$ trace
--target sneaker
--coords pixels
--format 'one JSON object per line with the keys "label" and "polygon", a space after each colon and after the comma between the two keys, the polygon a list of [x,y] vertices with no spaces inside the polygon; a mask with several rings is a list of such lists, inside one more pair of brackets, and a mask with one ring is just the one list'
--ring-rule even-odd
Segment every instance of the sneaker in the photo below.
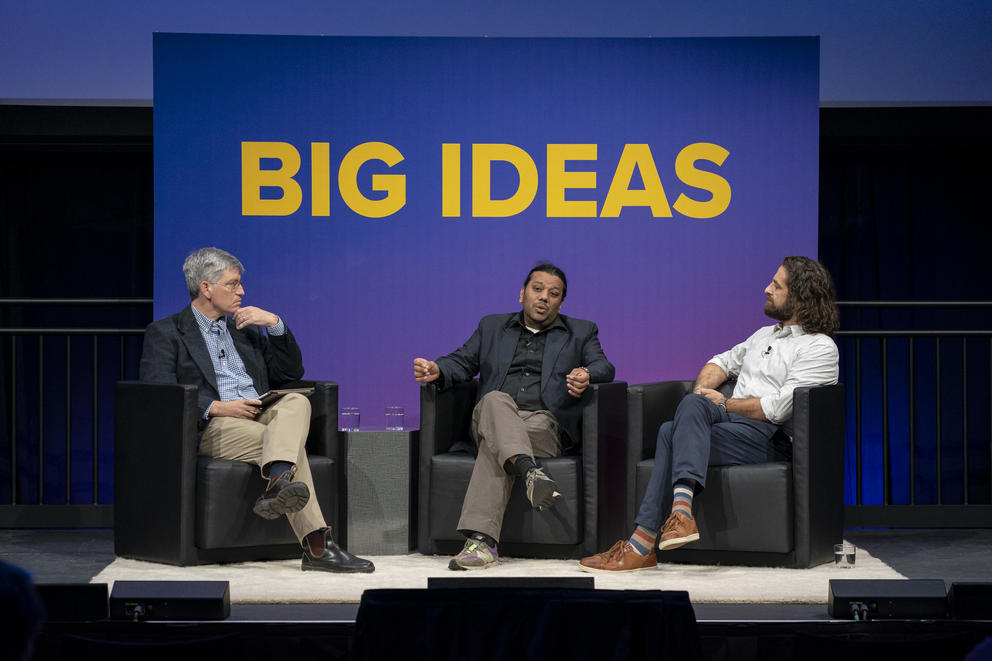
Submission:
{"label": "sneaker", "polygon": [[660,540],[658,546],[660,550],[669,550],[674,549],[699,539],[698,529],[695,520],[682,512],[677,510],[672,512],[662,528]]}
{"label": "sneaker", "polygon": [[646,556],[638,554],[628,540],[620,540],[606,552],[580,559],[580,570],[591,573],[616,573],[637,571],[647,569],[655,569],[657,565],[657,559],[653,548]]}
{"label": "sneaker", "polygon": [[549,477],[544,472],[542,468],[532,468],[527,473],[525,479],[526,493],[528,499],[534,508],[540,511],[550,508],[561,498],[561,494],[557,490],[557,484]]}
{"label": "sneaker", "polygon": [[298,512],[306,505],[310,497],[310,492],[306,483],[293,481],[297,468],[295,464],[291,469],[281,474],[276,478],[271,480],[264,494],[257,499],[253,509],[255,514],[265,519],[275,519],[285,514]]}
{"label": "sneaker", "polygon": [[490,547],[482,541],[470,538],[466,540],[463,550],[449,562],[449,569],[454,571],[485,569],[498,564],[498,553],[496,547]]}

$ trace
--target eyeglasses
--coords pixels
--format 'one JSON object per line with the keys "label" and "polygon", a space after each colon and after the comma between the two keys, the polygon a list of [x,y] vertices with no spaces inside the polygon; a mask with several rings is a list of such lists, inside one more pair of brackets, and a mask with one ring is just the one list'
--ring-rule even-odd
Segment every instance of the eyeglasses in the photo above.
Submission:
{"label": "eyeglasses", "polygon": [[244,284],[242,280],[231,280],[231,281],[220,283],[222,282],[215,282],[210,284],[220,285],[233,292],[237,291],[239,288],[243,288]]}

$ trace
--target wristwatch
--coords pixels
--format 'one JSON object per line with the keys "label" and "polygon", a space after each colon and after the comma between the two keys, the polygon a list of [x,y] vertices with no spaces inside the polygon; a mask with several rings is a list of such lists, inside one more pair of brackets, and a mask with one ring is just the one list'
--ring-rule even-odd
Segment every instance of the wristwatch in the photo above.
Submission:
{"label": "wristwatch", "polygon": [[722,409],[725,414],[727,411],[726,405],[727,399],[726,397],[723,397],[717,404],[718,407]]}

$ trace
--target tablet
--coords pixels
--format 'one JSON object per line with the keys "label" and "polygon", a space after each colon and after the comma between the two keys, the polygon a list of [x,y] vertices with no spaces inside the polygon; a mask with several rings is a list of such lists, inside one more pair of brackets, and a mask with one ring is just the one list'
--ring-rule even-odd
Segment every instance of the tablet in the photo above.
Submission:
{"label": "tablet", "polygon": [[259,396],[259,399],[262,403],[260,407],[264,409],[280,399],[284,396],[291,393],[298,393],[309,396],[313,392],[314,388],[281,389],[271,390]]}

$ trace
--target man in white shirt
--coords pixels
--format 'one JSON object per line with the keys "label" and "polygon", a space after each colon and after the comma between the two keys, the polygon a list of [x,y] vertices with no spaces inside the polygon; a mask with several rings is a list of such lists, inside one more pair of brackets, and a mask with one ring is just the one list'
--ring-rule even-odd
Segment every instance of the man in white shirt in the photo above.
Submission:
{"label": "man in white shirt", "polygon": [[[656,568],[655,544],[661,550],[674,549],[700,538],[692,512],[692,497],[704,488],[707,466],[762,463],[791,460],[792,406],[794,388],[836,384],[838,377],[838,351],[832,337],[838,326],[834,289],[829,274],[821,264],[803,256],[786,257],[765,291],[765,314],[780,323],[761,328],[745,341],[711,359],[699,372],[692,392],[681,401],[673,419],[659,428],[654,468],[630,538],[618,541],[609,551],[580,560],[580,569],[590,572],[632,571]],[[730,376],[738,379],[731,398],[726,398],[717,390]],[[789,440],[775,434],[780,428]]]}

